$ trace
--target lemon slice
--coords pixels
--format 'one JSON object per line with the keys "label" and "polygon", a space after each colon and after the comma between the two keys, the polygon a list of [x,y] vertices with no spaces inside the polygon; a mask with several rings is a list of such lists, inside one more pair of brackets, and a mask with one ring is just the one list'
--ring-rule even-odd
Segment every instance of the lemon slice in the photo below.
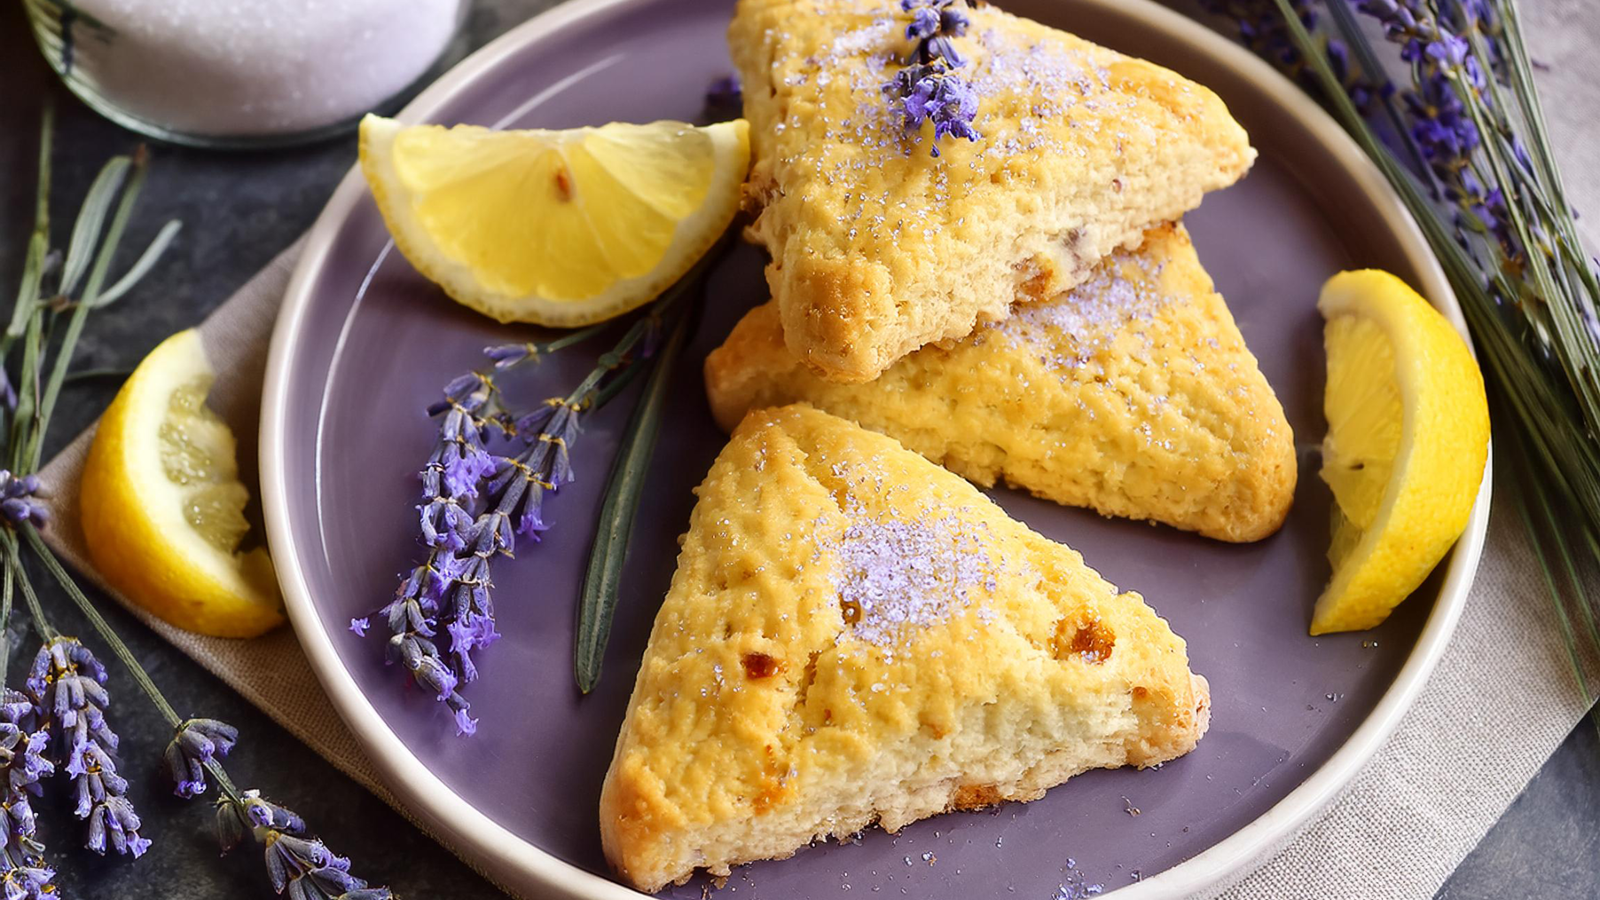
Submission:
{"label": "lemon slice", "polygon": [[1313,635],[1370,628],[1378,624],[1420,584],[1464,530],[1484,472],[1490,429],[1482,375],[1464,342],[1444,317],[1397,277],[1379,270],[1338,273],[1323,287],[1318,306],[1326,321],[1327,381],[1324,406],[1329,428],[1324,443],[1321,476],[1332,490],[1336,505],[1329,556],[1334,574],[1316,605],[1310,630]]}
{"label": "lemon slice", "polygon": [[216,636],[250,638],[283,622],[280,598],[270,559],[264,549],[236,552],[249,527],[242,511],[250,495],[238,478],[235,439],[228,427],[204,404],[214,377],[198,332],[190,329],[168,338],[142,361],[100,420],[81,478],[82,526],[94,565],[110,584],[145,609],[176,627]]}
{"label": "lemon slice", "polygon": [[568,328],[601,321],[640,306],[660,294],[712,247],[736,214],[749,161],[748,127],[744,119],[703,127],[668,121],[639,125],[618,123],[567,130],[496,131],[474,126],[406,125],[368,114],[360,128],[360,163],[396,245],[419,272],[443,287],[456,301],[496,319]]}

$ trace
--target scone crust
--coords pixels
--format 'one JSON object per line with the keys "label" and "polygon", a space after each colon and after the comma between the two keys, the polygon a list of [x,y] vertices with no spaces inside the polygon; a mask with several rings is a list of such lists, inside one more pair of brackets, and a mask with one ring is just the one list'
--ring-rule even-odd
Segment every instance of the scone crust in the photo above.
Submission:
{"label": "scone crust", "polygon": [[[1119,593],[1069,549],[1011,519],[972,486],[885,438],[800,404],[747,416],[703,482],[671,586],[656,619],[601,797],[600,817],[605,855],[624,879],[647,893],[686,879],[698,868],[720,876],[744,861],[787,857],[813,839],[846,835],[877,822],[890,830],[943,811],[1040,797],[1046,789],[1088,768],[1159,764],[1189,751],[1206,728],[1210,700],[1204,680],[1190,674],[1184,642],[1134,593]],[[902,589],[886,607],[850,604],[883,586],[876,578]]]}
{"label": "scone crust", "polygon": [[969,63],[961,69],[980,95],[977,142],[945,138],[931,156],[931,125],[909,134],[880,89],[894,71],[888,60],[907,51],[897,3],[878,0],[741,0],[729,30],[730,47],[741,78],[755,161],[747,201],[760,214],[747,234],[772,254],[767,276],[790,350],[812,370],[834,381],[864,382],[923,344],[965,336],[980,322],[1004,317],[1013,300],[1046,299],[1074,285],[1103,255],[1137,243],[1143,230],[1198,206],[1204,192],[1227,186],[1247,172],[1256,152],[1215,93],[1155,64],[1134,59],[986,5],[970,11],[971,27],[958,43]]}
{"label": "scone crust", "polygon": [[902,358],[871,384],[839,384],[816,376],[786,347],[775,304],[765,304],[749,312],[704,363],[708,397],[718,423],[729,429],[752,408],[804,401],[885,434],[982,486],[1005,482],[1061,504],[1092,508],[1105,515],[1157,521],[1221,540],[1240,542],[1262,539],[1278,530],[1291,507],[1298,474],[1293,435],[1281,406],[1180,225],[1152,228],[1137,251],[1112,254],[1081,286],[946,346],[928,347]]}

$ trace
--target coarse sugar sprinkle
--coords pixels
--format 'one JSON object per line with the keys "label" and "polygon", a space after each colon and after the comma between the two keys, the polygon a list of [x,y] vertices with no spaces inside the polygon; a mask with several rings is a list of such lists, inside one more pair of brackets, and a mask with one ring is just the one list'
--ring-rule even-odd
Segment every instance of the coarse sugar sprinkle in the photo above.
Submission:
{"label": "coarse sugar sprinkle", "polygon": [[[879,516],[869,515],[853,497],[846,499],[844,512],[852,520],[837,537],[826,542],[835,561],[834,582],[851,633],[861,640],[880,647],[893,647],[901,642],[907,629],[927,628],[948,620],[957,609],[970,605],[974,588],[992,592],[996,587],[996,569],[977,535],[957,517],[949,512],[927,518],[901,518],[889,512]],[[993,615],[979,617],[987,622]]]}
{"label": "coarse sugar sprinkle", "polygon": [[[1151,319],[1174,299],[1160,288],[1161,265],[1152,265],[1138,254],[1121,251],[1099,266],[1089,278],[1062,297],[1018,306],[1011,317],[991,326],[1019,341],[1024,341],[1041,354],[1041,362],[1060,371],[1068,371],[1085,365],[1122,330],[1132,324]],[[1131,274],[1124,269],[1130,265],[1135,270]]]}

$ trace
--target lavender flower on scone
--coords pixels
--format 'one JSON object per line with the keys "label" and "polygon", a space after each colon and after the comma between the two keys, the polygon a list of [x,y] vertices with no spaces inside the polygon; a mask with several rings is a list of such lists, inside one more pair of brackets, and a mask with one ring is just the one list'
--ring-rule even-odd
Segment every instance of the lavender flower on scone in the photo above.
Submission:
{"label": "lavender flower on scone", "polygon": [[151,844],[138,833],[142,823],[126,796],[127,782],[118,774],[114,754],[118,741],[104,717],[110,698],[104,687],[106,670],[77,638],[57,636],[48,640],[37,654],[26,684],[39,721],[54,729],[58,744],[65,744],[65,773],[71,777],[76,797],[75,815],[88,821],[86,847],[103,854],[108,846],[118,853],[140,857]]}
{"label": "lavender flower on scone", "polygon": [[883,90],[896,103],[908,129],[919,130],[925,121],[932,121],[934,128],[933,156],[939,156],[938,141],[947,134],[975,141],[982,136],[973,126],[978,108],[978,97],[972,86],[953,71],[967,62],[954,47],[953,39],[965,35],[969,22],[966,14],[954,5],[954,0],[901,0],[901,9],[913,15],[905,30],[906,38],[916,41],[915,48]]}
{"label": "lavender flower on scone", "polygon": [[335,855],[321,840],[306,837],[306,826],[303,820],[291,811],[261,798],[259,792],[252,790],[236,797],[219,799],[217,809],[217,831],[224,852],[233,849],[248,833],[263,846],[266,869],[275,894],[287,894],[293,900],[392,900],[392,893],[385,887],[369,887],[365,880],[350,874],[350,859]]}

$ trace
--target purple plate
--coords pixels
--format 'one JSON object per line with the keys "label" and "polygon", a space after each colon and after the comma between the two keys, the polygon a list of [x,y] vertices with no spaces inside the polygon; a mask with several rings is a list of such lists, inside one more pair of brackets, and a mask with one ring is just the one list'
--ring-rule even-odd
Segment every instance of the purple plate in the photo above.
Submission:
{"label": "purple plate", "polygon": [[[452,376],[480,365],[484,345],[532,337],[533,330],[496,325],[453,304],[395,253],[358,172],[350,174],[318,222],[287,297],[271,352],[262,431],[263,489],[272,548],[295,628],[325,687],[392,789],[428,827],[503,884],[524,894],[623,897],[633,893],[609,880],[598,839],[597,796],[654,612],[668,585],[696,486],[724,441],[705,405],[698,364],[746,309],[767,298],[758,251],[741,246],[712,274],[707,315],[677,381],[636,533],[602,683],[591,697],[579,698],[570,675],[575,598],[595,524],[595,508],[627,403],[596,415],[578,445],[579,481],[549,502],[550,533],[495,569],[501,641],[481,656],[482,679],[465,689],[481,724],[476,738],[456,738],[446,710],[382,661],[382,639],[352,636],[345,623],[385,603],[415,558],[416,470],[429,453],[434,428],[422,410]],[[1177,897],[1245,874],[1338,792],[1398,720],[1442,649],[1465,597],[1488,513],[1484,495],[1454,556],[1384,625],[1373,632],[1312,639],[1305,633],[1311,607],[1327,575],[1328,493],[1308,465],[1287,525],[1269,540],[1240,547],[995,491],[997,502],[1041,533],[1071,545],[1119,587],[1140,591],[1188,642],[1193,668],[1210,679],[1215,706],[1210,732],[1192,754],[1157,770],[1088,772],[1033,803],[935,819],[739,869],[724,889],[781,898],[860,892],[942,899],[1009,892],[1030,898],[1069,897],[1094,884],[1144,897]],[[1461,325],[1452,296],[1420,237],[1380,177],[1329,119],[1268,67],[1198,25],[1142,0],[1014,0],[1011,9],[1176,69],[1216,89],[1250,132],[1262,158],[1243,183],[1211,196],[1187,221],[1200,252],[1285,407],[1301,448],[1314,447],[1323,435],[1321,321],[1313,305],[1321,281],[1341,267],[1381,266],[1416,284]],[[526,24],[469,59],[418,99],[403,118],[532,128],[696,117],[706,84],[730,70],[723,36],[732,4],[726,0],[577,0]],[[552,358],[509,388],[535,397],[571,383],[593,354],[579,349]],[[701,897],[699,879],[667,895]]]}

